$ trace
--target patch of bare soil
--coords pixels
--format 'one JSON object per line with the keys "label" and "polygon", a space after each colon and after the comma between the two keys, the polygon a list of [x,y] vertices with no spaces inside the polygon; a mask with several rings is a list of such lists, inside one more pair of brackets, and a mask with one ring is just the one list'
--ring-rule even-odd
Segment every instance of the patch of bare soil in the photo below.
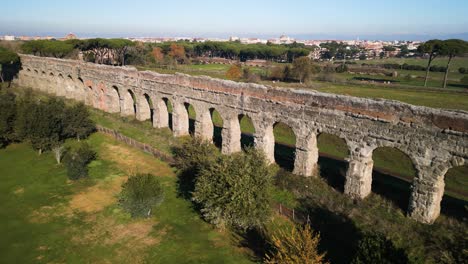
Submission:
{"label": "patch of bare soil", "polygon": [[14,194],[19,196],[23,194],[24,192],[24,188],[20,187],[21,188],[17,188],[14,192]]}
{"label": "patch of bare soil", "polygon": [[117,202],[117,196],[120,192],[122,183],[128,178],[126,177],[117,177],[109,180],[105,180],[93,186],[88,188],[81,192],[72,196],[69,205],[71,210],[77,210],[81,212],[90,213],[98,212],[102,210],[113,203]]}
{"label": "patch of bare soil", "polygon": [[117,144],[104,144],[103,148],[106,150],[102,152],[103,158],[108,159],[117,163],[121,169],[131,175],[138,173],[150,173],[158,176],[162,176],[173,175],[173,172],[169,166],[169,165],[157,160],[153,157],[145,154],[140,151],[124,145],[119,143]]}

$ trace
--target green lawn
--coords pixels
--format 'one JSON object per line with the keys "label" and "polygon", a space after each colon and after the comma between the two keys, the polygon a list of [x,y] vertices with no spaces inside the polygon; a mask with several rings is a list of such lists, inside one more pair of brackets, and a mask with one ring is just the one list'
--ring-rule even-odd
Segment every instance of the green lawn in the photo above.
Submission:
{"label": "green lawn", "polygon": [[[361,61],[357,61],[357,63],[378,64],[394,63],[403,65],[402,64],[406,63],[410,65],[418,65],[426,67],[428,60],[420,58],[388,58],[386,59],[376,59]],[[450,67],[450,71],[454,72],[458,72],[458,68],[463,67],[468,68],[468,57],[456,57],[452,59]],[[439,57],[433,61],[432,65],[441,66],[447,66],[448,57]]]}
{"label": "green lawn", "polygon": [[[240,239],[228,231],[222,232],[214,229],[201,219],[188,200],[178,197],[176,189],[176,178],[172,169],[165,164],[148,155],[119,143],[107,136],[98,133],[91,136],[89,143],[97,150],[99,159],[90,163],[90,178],[74,182],[68,181],[63,166],[56,165],[50,152],[39,156],[26,144],[16,144],[0,150],[0,202],[2,206],[0,213],[0,254],[2,263],[134,263],[139,262],[162,263],[250,263],[251,251],[235,246]],[[116,196],[126,175],[135,171],[150,172],[160,177],[165,187],[165,199],[161,206],[153,210],[154,216],[147,220],[133,219],[118,206]]]}

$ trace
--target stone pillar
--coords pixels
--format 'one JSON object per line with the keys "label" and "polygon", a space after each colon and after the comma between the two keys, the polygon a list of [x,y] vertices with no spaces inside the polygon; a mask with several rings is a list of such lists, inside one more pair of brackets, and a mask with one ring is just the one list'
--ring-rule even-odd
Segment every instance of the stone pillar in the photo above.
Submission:
{"label": "stone pillar", "polygon": [[135,115],[134,102],[132,95],[127,91],[124,91],[122,97],[123,97],[122,106],[122,110],[121,115],[124,116],[133,116]]}
{"label": "stone pillar", "polygon": [[348,168],[346,175],[345,185],[344,192],[353,198],[362,199],[368,196],[371,192],[372,179],[373,163],[372,156],[372,152],[366,153],[362,150],[357,153],[352,153],[355,151],[351,151]]}
{"label": "stone pillar", "polygon": [[274,151],[275,145],[275,141],[273,131],[273,124],[267,124],[266,121],[261,121],[253,120],[253,122],[263,122],[262,124],[258,125],[258,131],[255,132],[254,137],[255,147],[260,150],[261,150],[265,153],[267,161],[271,163],[275,163]]}
{"label": "stone pillar", "polygon": [[147,100],[144,96],[141,96],[139,99],[139,103],[137,106],[137,113],[136,117],[138,119],[136,120],[143,121],[151,119],[151,110],[150,105]]}
{"label": "stone pillar", "polygon": [[223,120],[222,141],[222,154],[229,154],[241,151],[241,131],[238,117],[236,112],[229,115],[225,115],[225,120]]}
{"label": "stone pillar", "polygon": [[182,136],[189,135],[189,119],[187,110],[184,105],[183,103],[178,102],[174,101],[173,110],[173,130],[174,136]]}
{"label": "stone pillar", "polygon": [[202,138],[204,140],[211,142],[213,141],[214,126],[213,124],[211,115],[210,110],[199,107],[197,109],[199,112],[196,117],[195,124],[195,136]]}
{"label": "stone pillar", "polygon": [[297,137],[295,160],[293,173],[298,175],[307,176],[305,177],[312,176],[317,176],[318,174],[317,167],[318,169],[318,162],[319,154],[317,144],[317,137],[315,133],[306,138]]}
{"label": "stone pillar", "polygon": [[434,222],[440,214],[442,197],[443,197],[445,184],[444,181],[444,176],[448,169],[444,166],[439,164],[431,167],[427,166],[421,167],[418,170],[418,174],[413,184],[408,209],[408,215],[416,221],[429,224]]}
{"label": "stone pillar", "polygon": [[155,105],[155,110],[153,116],[153,127],[160,128],[168,127],[169,125],[169,115],[166,104],[163,99],[159,99],[157,103]]}

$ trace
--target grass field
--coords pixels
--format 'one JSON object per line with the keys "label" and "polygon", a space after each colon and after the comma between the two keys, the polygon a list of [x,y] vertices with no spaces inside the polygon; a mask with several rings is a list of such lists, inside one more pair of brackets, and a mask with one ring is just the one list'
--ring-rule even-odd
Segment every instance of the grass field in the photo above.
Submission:
{"label": "grass field", "polygon": [[[387,58],[385,59],[376,59],[361,61],[357,61],[357,63],[378,64],[394,63],[402,65],[402,64],[406,63],[410,65],[418,65],[426,67],[428,60],[420,58]],[[458,72],[458,68],[463,67],[468,68],[468,57],[456,57],[452,59],[450,67],[450,72]],[[447,66],[448,57],[441,57],[434,60],[431,65],[442,66]]]}
{"label": "grass field", "polygon": [[[2,263],[137,263],[141,262],[160,263],[251,263],[251,254],[249,250],[236,246],[240,239],[228,231],[218,231],[202,220],[192,206],[191,202],[178,197],[176,189],[176,178],[171,168],[167,165],[146,154],[118,143],[109,137],[98,133],[91,136],[89,143],[97,150],[99,158],[90,164],[90,177],[76,182],[68,182],[63,166],[56,165],[50,152],[39,156],[26,144],[16,144],[0,150],[0,200],[2,207],[0,214],[0,254]],[[165,199],[161,206],[153,210],[153,217],[146,219],[133,219],[117,205],[117,195],[123,182],[127,176],[136,172],[150,172],[160,177],[165,187]]]}

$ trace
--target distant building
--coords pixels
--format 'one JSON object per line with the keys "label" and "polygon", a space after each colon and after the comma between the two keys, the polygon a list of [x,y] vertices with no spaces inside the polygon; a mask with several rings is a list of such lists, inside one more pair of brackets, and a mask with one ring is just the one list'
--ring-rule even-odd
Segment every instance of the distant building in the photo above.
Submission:
{"label": "distant building", "polygon": [[77,36],[75,34],[71,33],[67,34],[64,38],[65,40],[76,39],[77,39]]}
{"label": "distant building", "polygon": [[15,40],[15,36],[11,35],[5,35],[3,38],[3,40],[8,41],[14,41]]}

